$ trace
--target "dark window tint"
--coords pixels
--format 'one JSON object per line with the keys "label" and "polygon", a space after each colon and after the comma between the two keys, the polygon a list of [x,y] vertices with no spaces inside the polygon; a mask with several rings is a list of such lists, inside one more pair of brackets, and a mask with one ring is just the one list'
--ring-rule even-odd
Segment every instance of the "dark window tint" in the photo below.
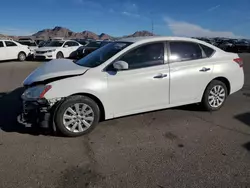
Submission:
{"label": "dark window tint", "polygon": [[66,45],[70,46],[68,47],[79,46],[78,43],[77,43],[73,41],[70,41],[65,44]]}
{"label": "dark window tint", "polygon": [[4,47],[3,43],[4,42],[0,41],[0,47]]}
{"label": "dark window tint", "polygon": [[8,47],[17,46],[14,42],[9,41],[5,41],[6,46]]}
{"label": "dark window tint", "polygon": [[202,51],[199,45],[195,43],[189,42],[170,42],[170,49],[171,53],[170,60],[173,62],[180,61],[184,61],[200,59],[202,58]]}
{"label": "dark window tint", "polygon": [[206,56],[207,57],[211,57],[215,50],[205,45],[201,44],[200,45],[204,52]]}
{"label": "dark window tint", "polygon": [[164,64],[164,44],[162,43],[153,43],[155,44],[150,44],[142,46],[127,53],[127,54],[120,58],[120,60],[127,62],[129,66],[129,69],[133,69],[140,68],[148,67],[158,65]]}
{"label": "dark window tint", "polygon": [[101,42],[97,41],[95,42],[89,42],[91,43],[87,44],[87,47],[99,48],[101,44]]}

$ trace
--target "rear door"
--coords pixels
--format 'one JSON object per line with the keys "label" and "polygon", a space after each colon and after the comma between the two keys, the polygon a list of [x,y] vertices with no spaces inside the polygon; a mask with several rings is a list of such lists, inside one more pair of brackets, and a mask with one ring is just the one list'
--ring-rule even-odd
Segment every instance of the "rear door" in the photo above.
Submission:
{"label": "rear door", "polygon": [[195,102],[200,102],[201,98],[206,87],[211,80],[212,76],[213,68],[213,63],[209,57],[214,53],[214,50],[204,45],[192,42],[180,41],[169,42],[169,48],[170,54],[169,58],[170,62],[170,103],[173,105],[194,103]]}
{"label": "rear door", "polygon": [[3,41],[0,41],[0,61],[5,60],[9,59],[8,58],[6,48]]}
{"label": "rear door", "polygon": [[17,59],[18,57],[18,55],[20,51],[20,49],[18,45],[12,41],[5,41],[6,51],[6,52],[8,59]]}

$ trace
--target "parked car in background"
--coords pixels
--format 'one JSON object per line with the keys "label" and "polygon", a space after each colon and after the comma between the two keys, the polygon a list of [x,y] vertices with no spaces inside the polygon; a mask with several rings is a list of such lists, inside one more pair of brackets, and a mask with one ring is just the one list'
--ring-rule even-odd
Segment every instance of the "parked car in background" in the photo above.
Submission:
{"label": "parked car in background", "polygon": [[21,39],[19,39],[18,42],[23,45],[27,45],[29,47],[30,51],[29,57],[32,57],[32,59],[35,51],[38,47],[37,43],[33,40]]}
{"label": "parked car in background", "polygon": [[12,60],[17,59],[21,61],[27,60],[26,59],[26,57],[30,55],[31,52],[30,51],[29,47],[27,45],[23,45],[15,41],[11,40],[7,40],[3,39],[2,41],[0,38],[0,61],[7,60]]}
{"label": "parked car in background", "polygon": [[240,53],[243,52],[250,52],[250,45],[247,41],[243,40],[229,39],[231,40],[227,40],[218,46],[220,47],[220,48],[228,52]]}
{"label": "parked car in background", "polygon": [[53,40],[43,46],[35,50],[34,57],[34,58],[39,59],[56,59],[67,58],[75,56],[76,50],[83,45],[75,41],[71,40]]}
{"label": "parked car in background", "polygon": [[122,39],[100,48],[87,56],[78,61],[74,62],[70,60],[55,60],[45,63],[28,76],[24,82],[24,86],[28,89],[22,94],[23,104],[23,113],[19,116],[18,121],[27,124],[31,124],[39,122],[48,122],[45,118],[52,120],[58,131],[67,136],[79,136],[88,133],[97,125],[100,120],[106,120],[122,116],[195,103],[200,103],[209,111],[219,110],[223,105],[230,94],[234,93],[242,88],[244,83],[243,63],[241,58],[236,54],[226,52],[214,46],[202,41],[193,39],[177,37],[137,37],[133,38]]}
{"label": "parked car in background", "polygon": [[80,59],[84,57],[97,49],[100,48],[101,44],[102,41],[91,41],[85,46],[83,46],[77,49],[76,55],[75,57],[76,59]]}

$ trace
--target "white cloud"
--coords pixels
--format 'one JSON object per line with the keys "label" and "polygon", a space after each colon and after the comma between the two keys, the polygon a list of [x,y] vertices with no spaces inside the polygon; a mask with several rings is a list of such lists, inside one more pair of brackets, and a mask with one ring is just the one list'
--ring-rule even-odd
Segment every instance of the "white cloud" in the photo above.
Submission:
{"label": "white cloud", "polygon": [[198,25],[190,23],[183,21],[177,21],[172,19],[168,17],[167,17],[164,19],[167,24],[167,25],[174,35],[178,36],[195,37],[222,37],[237,38],[241,38],[241,36],[238,36],[233,33],[234,32],[226,31],[213,31],[209,29],[204,28]]}
{"label": "white cloud", "polygon": [[208,10],[206,11],[211,12],[219,8],[220,6],[221,5],[217,5],[215,6],[214,6],[208,9]]}
{"label": "white cloud", "polygon": [[0,34],[8,35],[21,36],[26,36],[34,34],[35,32],[27,30],[15,28],[0,28]]}
{"label": "white cloud", "polygon": [[132,13],[125,11],[123,11],[122,14],[128,16],[133,17],[137,17],[137,18],[141,16],[138,14]]}

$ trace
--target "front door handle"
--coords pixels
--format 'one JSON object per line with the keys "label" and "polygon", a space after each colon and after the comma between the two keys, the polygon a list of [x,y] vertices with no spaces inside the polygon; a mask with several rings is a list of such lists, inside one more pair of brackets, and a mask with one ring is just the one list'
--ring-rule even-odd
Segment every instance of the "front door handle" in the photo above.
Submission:
{"label": "front door handle", "polygon": [[206,72],[212,70],[210,68],[202,67],[204,68],[200,69],[200,72]]}
{"label": "front door handle", "polygon": [[167,77],[167,74],[163,74],[161,73],[153,77],[156,79],[159,79]]}

